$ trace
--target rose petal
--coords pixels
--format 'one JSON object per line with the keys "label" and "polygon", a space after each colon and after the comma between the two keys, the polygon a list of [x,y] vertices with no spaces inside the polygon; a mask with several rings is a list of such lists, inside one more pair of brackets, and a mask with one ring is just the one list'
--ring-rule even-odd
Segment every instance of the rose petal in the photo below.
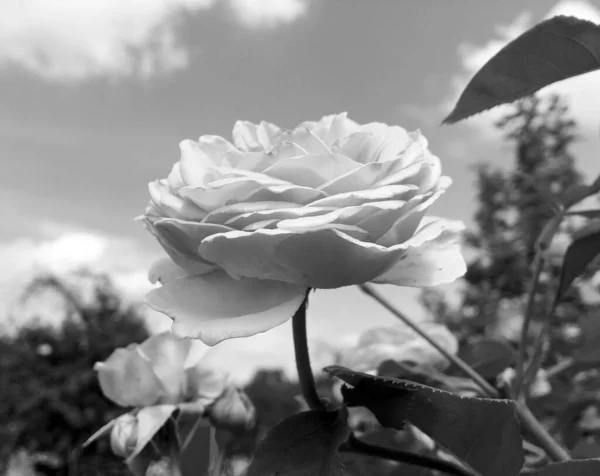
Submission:
{"label": "rose petal", "polygon": [[445,188],[441,188],[433,192],[415,196],[407,202],[396,212],[384,210],[376,214],[374,213],[356,224],[369,232],[373,241],[383,246],[390,247],[404,242],[412,237],[428,209],[445,191]]}
{"label": "rose petal", "polygon": [[211,158],[211,162],[215,165],[219,166],[224,162],[229,153],[231,153],[238,150],[231,143],[220,136],[212,135],[205,135],[200,137],[197,144],[200,149]]}
{"label": "rose petal", "polygon": [[208,345],[212,346],[228,338],[245,337],[266,331],[283,323],[293,316],[305,297],[306,288],[276,281],[249,279],[235,280],[220,270],[206,275],[189,277],[167,282],[164,286],[150,291],[147,296],[148,304],[154,309],[174,319],[173,332],[181,336],[198,338]]}
{"label": "rose petal", "polygon": [[150,182],[148,186],[152,201],[158,210],[157,216],[169,217],[192,220],[200,220],[207,215],[205,211],[199,208],[192,203],[173,194],[169,188],[165,183],[158,181]]}
{"label": "rose petal", "polygon": [[243,151],[254,151],[269,150],[274,144],[273,139],[280,134],[280,128],[272,124],[263,121],[258,125],[252,123],[248,121],[236,121],[233,130],[233,139],[235,146]]}
{"label": "rose petal", "polygon": [[126,348],[117,348],[105,362],[96,363],[94,368],[98,373],[98,381],[105,396],[120,406],[147,406],[156,403],[162,394],[163,390],[162,386],[152,369],[151,362],[135,351],[136,344]]}
{"label": "rose petal", "polygon": [[200,364],[192,367],[188,368],[186,372],[189,384],[187,397],[188,399],[206,407],[214,402],[218,397],[222,395],[225,390],[227,383],[227,376],[221,372],[217,371],[213,368],[205,365]]}
{"label": "rose petal", "polygon": [[297,233],[279,229],[261,229],[250,233],[237,231],[214,235],[204,240],[200,247],[201,254],[209,260],[218,264],[234,276],[254,277],[294,283],[305,287],[334,288],[367,282],[383,273],[403,253],[403,249],[389,250],[378,245],[357,240],[338,230],[327,229],[303,233]]}
{"label": "rose petal", "polygon": [[211,348],[207,346],[202,342],[196,339],[189,339],[190,345],[190,349],[188,355],[184,364],[184,369],[189,369],[198,365],[199,365],[202,360],[210,354]]}
{"label": "rose petal", "polygon": [[169,281],[188,276],[187,272],[178,266],[169,258],[161,258],[153,263],[150,267],[148,277],[150,283],[154,284],[158,282],[162,284]]}
{"label": "rose petal", "polygon": [[399,200],[406,201],[412,198],[417,194],[419,189],[416,185],[402,184],[371,189],[347,192],[326,197],[315,201],[310,204],[311,207],[345,207],[362,205],[366,203],[390,200]]}
{"label": "rose petal", "polygon": [[238,177],[226,181],[219,181],[208,184],[208,188],[197,188],[185,187],[179,190],[180,195],[187,198],[198,206],[210,212],[220,207],[236,203],[249,202],[291,202],[304,205],[321,198],[326,198],[326,194],[308,187],[303,187],[273,179],[272,183],[263,183],[252,178]]}
{"label": "rose petal", "polygon": [[438,220],[427,225],[416,232],[414,236],[403,244],[391,248],[389,250],[407,248],[392,267],[372,281],[376,283],[386,283],[412,287],[436,286],[440,284],[452,282],[466,273],[466,265],[462,255],[460,243],[461,233],[464,229],[464,223],[457,221]]}
{"label": "rose petal", "polygon": [[137,347],[137,350],[151,362],[152,369],[162,385],[164,391],[159,403],[166,404],[176,404],[183,400],[187,392],[187,379],[185,373],[184,366],[191,344],[189,340],[178,338],[170,332],[164,332],[150,337]]}
{"label": "rose petal", "polygon": [[180,143],[181,156],[180,161],[180,170],[182,178],[187,185],[194,186],[203,186],[206,182],[217,178],[217,172],[214,170],[217,165],[206,152],[202,149],[198,143],[190,140],[185,140]]}
{"label": "rose petal", "polygon": [[327,154],[332,151],[323,140],[309,128],[302,124],[291,130],[282,130],[275,139],[277,144],[270,153],[276,158],[280,160],[292,157],[300,150],[302,155],[311,154]]}
{"label": "rose petal", "polygon": [[[388,218],[389,224],[384,229],[386,231],[401,212],[403,205],[407,202],[401,201],[383,201],[381,202],[371,202],[363,205],[340,208],[327,213],[320,214],[316,216],[306,216],[290,219],[283,220],[277,224],[277,228],[284,228],[288,230],[308,230],[319,229],[324,226],[332,224],[339,225],[349,225],[355,228],[358,223],[364,223],[368,219],[374,215],[378,215],[382,209],[393,216]],[[370,231],[362,226],[362,231]]]}
{"label": "rose petal", "polygon": [[359,164],[340,154],[330,153],[332,154],[312,154],[296,157],[282,159],[271,166],[264,170],[265,174],[297,185],[314,188],[318,187],[340,175],[344,175],[360,167]]}
{"label": "rose petal", "polygon": [[220,224],[185,221],[171,218],[165,218],[157,221],[152,225],[153,231],[165,250],[177,265],[192,274],[203,274],[213,269],[213,264],[205,260],[198,254],[198,249],[202,240],[212,234],[226,232],[232,229]]}
{"label": "rose petal", "polygon": [[267,228],[268,222],[299,218],[300,217],[320,216],[336,209],[329,207],[317,207],[303,206],[305,207],[282,208],[258,210],[254,212],[243,213],[232,217],[225,222],[229,226],[238,230],[247,228],[256,229],[256,223],[263,222]]}
{"label": "rose petal", "polygon": [[392,185],[402,183],[414,184],[418,186],[422,192],[426,192],[436,185],[441,176],[441,162],[437,157],[427,152],[419,162],[421,165],[419,172],[408,178],[405,177],[401,170],[389,174],[375,184],[374,187]]}
{"label": "rose petal", "polygon": [[181,175],[180,168],[180,162],[176,162],[173,167],[167,178],[167,183],[171,190],[175,191],[185,185],[185,184]]}
{"label": "rose petal", "polygon": [[301,208],[301,205],[290,202],[243,202],[229,205],[219,208],[209,214],[203,221],[205,223],[218,223],[230,225],[234,227],[233,223],[238,216],[260,212],[266,212],[268,213],[280,209],[288,209]]}
{"label": "rose petal", "polygon": [[272,165],[275,159],[263,152],[246,152],[238,150],[235,150],[227,154],[226,160],[223,165],[228,167],[261,172],[269,166]]}
{"label": "rose petal", "polygon": [[395,184],[401,184],[403,179],[410,185],[409,179],[418,174],[421,168],[421,164],[417,163],[404,167],[402,158],[390,161],[365,164],[354,170],[336,177],[329,181],[319,186],[318,189],[330,195],[363,190],[374,188],[378,181],[394,173],[396,178]]}
{"label": "rose petal", "polygon": [[131,462],[144,448],[151,441],[154,436],[165,424],[177,408],[175,405],[165,404],[146,407],[139,410],[136,415],[137,423],[137,440],[136,445],[132,453],[125,462]]}
{"label": "rose petal", "polygon": [[400,127],[396,126],[387,128],[385,134],[377,135],[364,132],[357,132],[341,140],[337,144],[341,153],[360,163],[365,164],[371,162],[379,162],[388,161],[396,158],[408,148],[413,142],[411,137],[407,131]]}
{"label": "rose petal", "polygon": [[339,114],[324,116],[320,121],[316,122],[307,121],[302,124],[311,130],[316,135],[322,139],[325,144],[330,145],[342,138],[347,136],[359,130],[360,126],[354,121],[347,118],[347,113],[345,112]]}

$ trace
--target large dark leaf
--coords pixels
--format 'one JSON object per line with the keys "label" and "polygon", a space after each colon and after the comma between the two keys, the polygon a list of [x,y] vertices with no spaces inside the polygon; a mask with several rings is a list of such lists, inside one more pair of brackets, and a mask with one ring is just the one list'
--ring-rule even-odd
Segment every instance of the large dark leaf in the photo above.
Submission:
{"label": "large dark leaf", "polygon": [[342,464],[336,449],[347,440],[349,433],[349,428],[347,424],[347,410],[343,409],[339,411],[309,411],[300,413],[287,418],[270,430],[265,438],[259,445],[252,461],[245,476],[343,476]]}
{"label": "large dark leaf", "polygon": [[532,94],[547,85],[572,77],[596,70],[600,68],[600,27],[592,22],[571,17],[558,16],[543,22],[526,32],[504,47],[477,72],[461,95],[453,111],[444,119],[443,123],[451,124],[504,103],[508,103]]}
{"label": "large dark leaf", "polygon": [[600,459],[588,459],[584,460],[574,460],[556,463],[551,464],[534,473],[527,473],[531,476],[596,476],[600,475]]}
{"label": "large dark leaf", "polygon": [[588,265],[600,252],[600,222],[593,222],[577,232],[573,240],[567,249],[563,261],[559,284],[554,301],[553,308],[554,309],[563,295],[567,291],[574,280],[583,273]]}
{"label": "large dark leaf", "polygon": [[452,393],[400,379],[376,377],[337,366],[331,366],[324,370],[339,378],[352,387],[343,387],[344,399],[349,406],[364,406],[371,410],[382,426],[402,429],[407,421],[414,425],[485,476],[513,476],[518,474],[524,462],[521,434],[514,401],[462,397]]}

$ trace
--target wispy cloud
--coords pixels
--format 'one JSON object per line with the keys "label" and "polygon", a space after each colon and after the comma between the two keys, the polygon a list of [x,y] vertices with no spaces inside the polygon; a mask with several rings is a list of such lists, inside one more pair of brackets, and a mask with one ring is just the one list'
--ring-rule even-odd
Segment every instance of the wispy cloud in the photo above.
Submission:
{"label": "wispy cloud", "polygon": [[47,223],[40,230],[41,239],[22,238],[0,243],[0,259],[3,269],[0,279],[0,319],[4,317],[17,306],[22,292],[31,279],[43,273],[49,273],[58,277],[64,277],[76,270],[85,269],[95,272],[108,274],[122,293],[125,300],[129,302],[138,302],[151,287],[147,277],[147,269],[154,255],[141,249],[135,241],[127,238],[112,236],[101,232],[78,229],[69,225]]}
{"label": "wispy cloud", "polygon": [[[49,80],[60,81],[74,81],[95,77],[119,78],[132,76],[144,78],[173,72],[187,67],[190,61],[189,50],[177,35],[177,27],[185,17],[209,9],[217,4],[219,0],[7,0],[0,3],[0,64],[15,65]],[[253,28],[265,26],[269,27],[291,22],[306,12],[306,5],[303,0],[220,0],[228,2],[233,12],[243,26]]]}
{"label": "wispy cloud", "polygon": [[[458,54],[461,70],[454,78],[452,84],[452,89],[441,105],[443,115],[447,114],[453,107],[462,91],[473,76],[482,66],[508,43],[533,26],[543,20],[559,15],[573,16],[600,24],[600,10],[585,0],[564,0],[557,3],[547,14],[544,18],[535,18],[528,12],[523,12],[519,15],[508,25],[498,25],[495,30],[495,35],[483,44],[464,43],[458,46]],[[585,75],[563,81],[549,86],[540,91],[540,95],[546,95],[556,93],[562,95],[568,102],[571,112],[579,122],[584,133],[596,135],[600,124],[600,72],[593,72]],[[464,122],[482,133],[484,139],[494,139],[498,137],[493,125],[495,121],[506,114],[508,106],[500,106],[472,120]]]}
{"label": "wispy cloud", "polygon": [[240,23],[249,28],[268,27],[274,27],[281,24],[290,23],[294,21],[305,14],[307,10],[307,3],[303,0],[230,0],[230,5],[232,10]]}

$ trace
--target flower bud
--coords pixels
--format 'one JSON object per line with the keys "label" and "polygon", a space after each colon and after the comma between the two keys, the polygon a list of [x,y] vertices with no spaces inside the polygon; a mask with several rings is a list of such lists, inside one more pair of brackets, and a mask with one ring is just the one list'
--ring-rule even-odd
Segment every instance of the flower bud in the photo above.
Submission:
{"label": "flower bud", "polygon": [[243,433],[252,429],[256,423],[256,412],[254,406],[246,394],[242,391],[234,387],[228,387],[222,395],[207,410],[208,417],[213,425],[218,428],[222,428],[237,433]]}
{"label": "flower bud", "polygon": [[137,443],[138,435],[138,422],[136,416],[129,413],[123,415],[116,420],[111,432],[110,439],[111,448],[114,454],[124,458],[128,458],[134,450]]}

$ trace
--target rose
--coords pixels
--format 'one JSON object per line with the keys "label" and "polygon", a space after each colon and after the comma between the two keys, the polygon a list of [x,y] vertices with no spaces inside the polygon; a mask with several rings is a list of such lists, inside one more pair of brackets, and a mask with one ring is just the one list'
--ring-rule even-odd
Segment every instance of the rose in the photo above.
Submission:
{"label": "rose", "polygon": [[203,360],[206,347],[197,341],[189,339],[180,339],[168,332],[164,332],[150,337],[141,344],[132,344],[125,348],[116,349],[105,362],[96,363],[94,367],[98,374],[99,383],[105,396],[121,406],[143,407],[168,404],[173,405],[189,402],[205,407],[213,403],[226,389],[226,376],[208,366]]}
{"label": "rose", "polygon": [[167,178],[149,184],[151,200],[142,219],[170,257],[152,266],[149,280],[163,284],[147,295],[150,306],[174,319],[173,333],[198,338],[211,346],[227,338],[247,336],[268,330],[288,320],[303,301],[307,288],[333,288],[369,282],[421,287],[450,282],[464,274],[466,267],[460,252],[459,237],[463,224],[436,219],[419,228],[427,208],[450,186],[450,179],[441,175],[440,160],[429,152],[425,138],[419,132],[409,133],[399,127],[376,123],[360,125],[340,113],[287,130],[265,122],[258,125],[240,121],[235,124],[232,144],[218,136],[201,136],[198,142],[182,141],[180,159]]}
{"label": "rose", "polygon": [[[442,371],[448,367],[450,362],[425,340],[407,327],[400,325],[370,329],[361,335],[356,345],[344,352],[342,356],[342,365],[358,371],[375,373],[382,362],[388,360],[403,363],[412,362],[421,368]],[[432,339],[450,353],[455,355],[458,350],[458,342],[456,338],[444,325],[436,323],[422,323],[421,326]]]}

